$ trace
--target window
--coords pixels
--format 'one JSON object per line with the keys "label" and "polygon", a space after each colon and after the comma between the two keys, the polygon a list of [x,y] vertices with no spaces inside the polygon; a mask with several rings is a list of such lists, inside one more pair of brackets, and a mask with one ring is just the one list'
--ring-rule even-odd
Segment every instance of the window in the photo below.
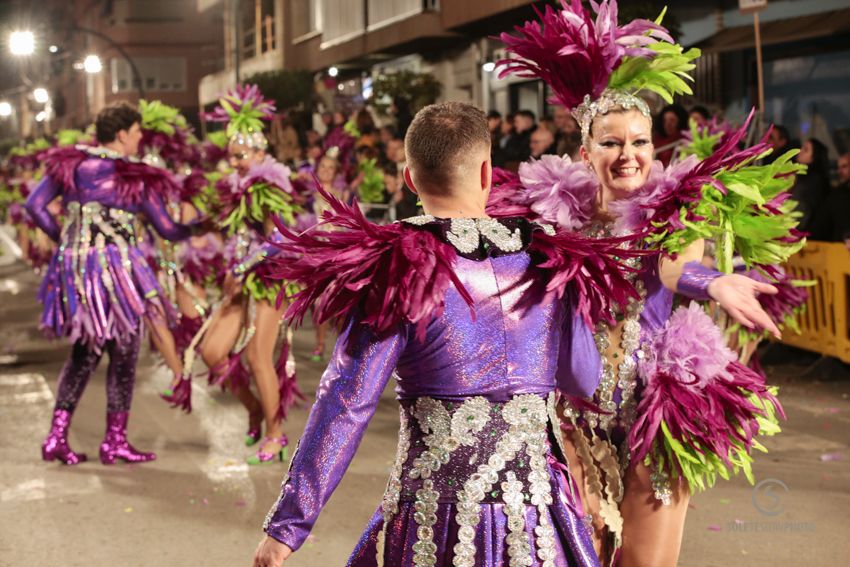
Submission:
{"label": "window", "polygon": [[[133,59],[141,76],[145,91],[156,91],[179,92],[186,90],[186,59],[181,57],[167,57],[163,58],[139,58]],[[138,82],[134,79],[132,67],[125,59],[114,58],[110,61],[111,81],[111,90],[114,94],[137,90]]]}
{"label": "window", "polygon": [[296,40],[305,36],[312,35],[322,30],[322,0],[289,0],[293,2],[291,12],[291,16],[293,24],[293,36]]}
{"label": "window", "polygon": [[241,9],[240,19],[241,27],[241,36],[242,58],[247,59],[273,50],[277,47],[275,10],[277,0],[242,0],[240,5]]}

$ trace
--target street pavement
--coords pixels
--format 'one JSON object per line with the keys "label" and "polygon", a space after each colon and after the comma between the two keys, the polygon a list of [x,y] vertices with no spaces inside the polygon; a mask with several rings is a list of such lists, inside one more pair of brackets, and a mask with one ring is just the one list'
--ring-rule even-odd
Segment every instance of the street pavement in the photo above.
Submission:
{"label": "street pavement", "polygon": [[[156,451],[159,459],[151,464],[102,466],[96,458],[105,420],[105,363],[92,380],[75,415],[70,437],[72,448],[89,453],[90,461],[74,468],[40,461],[40,444],[48,429],[58,372],[69,349],[63,343],[46,341],[37,330],[38,306],[34,296],[39,278],[22,264],[0,265],[0,566],[230,566],[249,566],[265,515],[276,498],[287,464],[248,467],[243,460],[252,452],[242,444],[248,420],[240,405],[227,394],[198,381],[194,387],[194,411],[188,415],[169,408],[156,394],[169,382],[169,374],[146,352],[141,356],[129,438],[139,449]],[[693,497],[679,565],[691,567],[763,566],[778,567],[844,565],[850,555],[850,379],[801,379],[802,366],[788,363],[768,369],[777,378],[788,417],[782,434],[765,442],[770,452],[755,459],[756,488],[739,477]],[[398,428],[398,409],[388,388],[348,473],[320,518],[308,542],[286,564],[296,566],[343,566],[367,521],[379,503],[393,459]],[[311,330],[296,331],[295,344],[299,381],[310,402],[324,365],[307,361],[312,345]],[[293,448],[307,418],[308,404],[294,410],[285,428]]]}

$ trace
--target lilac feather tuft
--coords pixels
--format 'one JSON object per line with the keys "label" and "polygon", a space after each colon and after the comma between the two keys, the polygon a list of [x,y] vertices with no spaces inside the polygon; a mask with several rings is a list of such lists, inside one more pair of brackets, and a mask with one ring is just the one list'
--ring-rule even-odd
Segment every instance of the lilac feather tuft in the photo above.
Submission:
{"label": "lilac feather tuft", "polygon": [[519,167],[519,177],[531,210],[537,214],[541,220],[553,223],[566,230],[578,230],[593,217],[595,200],[599,187],[599,180],[586,165],[580,162],[573,162],[568,156],[544,155],[540,159],[522,163]]}

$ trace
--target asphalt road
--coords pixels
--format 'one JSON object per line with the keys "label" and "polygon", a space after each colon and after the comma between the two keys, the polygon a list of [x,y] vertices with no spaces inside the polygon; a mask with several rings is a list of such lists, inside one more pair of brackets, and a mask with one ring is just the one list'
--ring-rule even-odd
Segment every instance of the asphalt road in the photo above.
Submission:
{"label": "asphalt road", "polygon": [[[34,298],[38,277],[22,264],[0,266],[0,566],[249,566],[267,511],[275,500],[286,464],[248,468],[243,459],[252,452],[241,443],[248,421],[240,405],[226,394],[199,383],[194,387],[194,412],[189,416],[170,409],[156,394],[170,378],[146,352],[141,358],[133,412],[130,421],[130,439],[139,449],[157,451],[159,458],[152,464],[101,466],[96,458],[105,420],[104,364],[91,382],[74,419],[70,440],[75,449],[96,459],[74,468],[41,462],[39,446],[48,428],[58,371],[68,350],[64,344],[44,340],[37,329],[38,305]],[[789,363],[768,369],[782,387],[781,398],[789,415],[782,434],[768,441],[769,455],[758,455],[755,470],[759,485],[755,489],[740,477],[693,498],[680,564],[688,567],[767,566],[771,567],[844,565],[850,555],[850,379],[823,381],[798,377],[802,368],[793,356]],[[348,473],[319,520],[310,539],[287,566],[342,566],[380,500],[394,455],[398,425],[398,409],[388,389]],[[296,332],[295,352],[302,389],[312,397],[323,367],[306,360],[313,343],[311,330]],[[307,406],[294,410],[285,429],[294,446],[307,417]]]}

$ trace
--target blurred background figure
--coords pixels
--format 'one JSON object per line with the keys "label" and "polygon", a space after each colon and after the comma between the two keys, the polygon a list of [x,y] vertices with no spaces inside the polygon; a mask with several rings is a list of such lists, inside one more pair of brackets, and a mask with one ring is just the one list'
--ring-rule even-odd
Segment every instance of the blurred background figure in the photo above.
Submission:
{"label": "blurred background figure", "polygon": [[825,215],[827,215],[824,205],[830,190],[828,150],[824,144],[815,138],[809,138],[803,144],[799,153],[796,158],[797,162],[808,167],[806,174],[797,176],[795,183],[791,191],[792,197],[798,204],[798,209],[802,214],[798,228],[803,231],[811,233],[813,238],[817,240],[823,231],[822,227],[826,224]]}
{"label": "blurred background figure", "polygon": [[672,104],[664,107],[659,113],[653,123],[653,143],[655,147],[656,155],[656,159],[660,160],[665,167],[669,164],[674,153],[676,143],[681,139],[683,130],[688,129],[688,113],[680,104]]}

